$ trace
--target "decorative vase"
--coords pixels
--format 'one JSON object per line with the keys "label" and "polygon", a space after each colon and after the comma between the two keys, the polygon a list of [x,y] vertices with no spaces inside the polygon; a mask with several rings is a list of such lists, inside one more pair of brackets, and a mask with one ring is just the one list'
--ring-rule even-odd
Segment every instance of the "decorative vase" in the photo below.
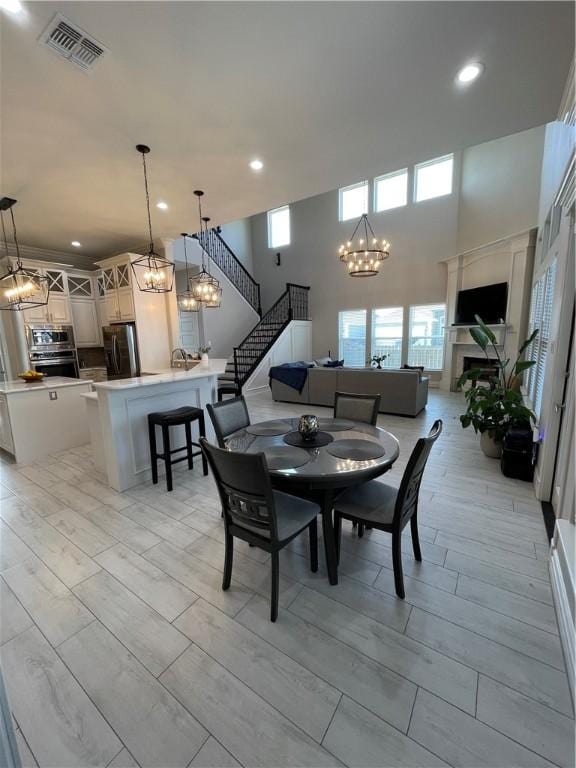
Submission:
{"label": "decorative vase", "polygon": [[313,441],[319,431],[319,422],[317,416],[313,415],[302,415],[299,420],[298,431],[304,441]]}
{"label": "decorative vase", "polygon": [[494,431],[488,430],[481,433],[480,441],[480,445],[484,455],[490,458],[500,459],[502,452],[502,443],[494,437]]}
{"label": "decorative vase", "polygon": [[209,357],[208,353],[202,353],[201,356],[201,364],[204,368],[209,366]]}

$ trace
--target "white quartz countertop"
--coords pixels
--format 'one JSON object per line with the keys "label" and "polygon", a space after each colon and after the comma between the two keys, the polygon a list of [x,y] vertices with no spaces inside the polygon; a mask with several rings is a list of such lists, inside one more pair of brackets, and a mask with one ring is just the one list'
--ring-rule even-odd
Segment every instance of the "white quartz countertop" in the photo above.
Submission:
{"label": "white quartz countertop", "polygon": [[227,359],[211,359],[208,366],[198,365],[187,371],[183,369],[171,368],[159,369],[155,371],[147,371],[147,375],[130,378],[111,380],[104,382],[98,382],[93,384],[95,391],[122,390],[139,387],[146,387],[174,383],[220,375],[225,371]]}
{"label": "white quartz countertop", "polygon": [[0,394],[11,394],[27,392],[36,392],[40,390],[51,390],[64,387],[81,386],[91,385],[91,380],[66,377],[54,377],[45,377],[41,382],[28,383],[20,379],[11,381],[0,382]]}

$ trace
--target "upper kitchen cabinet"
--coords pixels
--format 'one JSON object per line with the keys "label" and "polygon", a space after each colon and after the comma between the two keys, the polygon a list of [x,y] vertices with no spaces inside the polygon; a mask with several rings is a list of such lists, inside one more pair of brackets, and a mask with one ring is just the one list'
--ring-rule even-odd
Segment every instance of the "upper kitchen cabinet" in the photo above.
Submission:
{"label": "upper kitchen cabinet", "polygon": [[134,321],[135,314],[130,262],[127,260],[121,263],[112,264],[102,269],[102,285],[104,293],[105,313],[101,320],[110,323],[124,321]]}
{"label": "upper kitchen cabinet", "polygon": [[100,346],[102,342],[100,323],[97,304],[97,278],[84,273],[68,273],[68,288],[76,343],[77,347],[89,347]]}
{"label": "upper kitchen cabinet", "polygon": [[27,268],[39,275],[47,277],[50,291],[47,305],[31,308],[23,311],[23,318],[26,323],[36,323],[47,322],[53,324],[71,324],[71,312],[69,303],[66,273],[62,270],[37,266],[37,263],[33,265],[26,264]]}

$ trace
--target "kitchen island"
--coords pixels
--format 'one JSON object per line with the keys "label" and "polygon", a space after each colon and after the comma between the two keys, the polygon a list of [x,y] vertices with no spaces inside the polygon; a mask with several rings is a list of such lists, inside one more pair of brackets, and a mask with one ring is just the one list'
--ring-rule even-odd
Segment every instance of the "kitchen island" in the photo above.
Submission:
{"label": "kitchen island", "polygon": [[[215,359],[204,365],[198,365],[190,370],[171,369],[138,377],[115,380],[94,384],[97,402],[92,398],[86,398],[86,407],[90,416],[90,431],[94,457],[101,457],[102,464],[99,468],[105,476],[110,487],[120,492],[149,480],[151,476],[147,417],[149,413],[170,410],[184,406],[203,408],[217,399],[217,377],[225,371],[226,359]],[[183,428],[174,428],[173,447],[183,446],[185,441]],[[206,430],[209,440],[214,437],[210,420],[206,415]],[[198,441],[197,430],[193,435],[193,440]]]}
{"label": "kitchen island", "polygon": [[28,383],[21,380],[0,382],[0,447],[14,456],[18,463],[27,464],[63,450],[86,444],[89,439],[88,421],[82,396],[90,391],[92,381],[53,376],[38,382]]}

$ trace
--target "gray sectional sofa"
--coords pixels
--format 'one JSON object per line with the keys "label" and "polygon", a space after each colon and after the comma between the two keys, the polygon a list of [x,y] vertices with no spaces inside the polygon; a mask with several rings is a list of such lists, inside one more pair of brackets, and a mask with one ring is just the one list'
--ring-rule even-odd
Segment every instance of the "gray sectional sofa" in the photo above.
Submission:
{"label": "gray sectional sofa", "polygon": [[380,412],[414,417],[426,406],[428,394],[428,378],[413,370],[386,370],[347,368],[333,368],[315,367],[309,369],[307,380],[301,392],[276,380],[271,380],[272,397],[276,401],[320,405],[332,407],[334,403],[334,396],[336,391],[363,394],[381,394]]}

